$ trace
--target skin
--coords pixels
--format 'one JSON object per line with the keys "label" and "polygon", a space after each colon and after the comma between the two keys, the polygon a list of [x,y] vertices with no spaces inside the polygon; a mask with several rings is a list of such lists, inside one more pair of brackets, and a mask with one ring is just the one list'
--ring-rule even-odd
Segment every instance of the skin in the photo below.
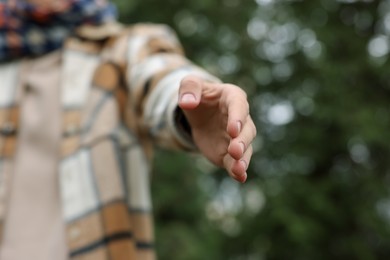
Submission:
{"label": "skin", "polygon": [[181,82],[179,92],[179,98],[178,105],[183,111],[191,127],[194,141],[201,153],[209,160],[216,165],[225,168],[231,177],[240,182],[244,183],[247,178],[247,170],[253,152],[252,143],[256,135],[256,128],[249,114],[249,106],[246,93],[239,87],[231,84],[213,83],[207,82],[196,76],[187,76]]}

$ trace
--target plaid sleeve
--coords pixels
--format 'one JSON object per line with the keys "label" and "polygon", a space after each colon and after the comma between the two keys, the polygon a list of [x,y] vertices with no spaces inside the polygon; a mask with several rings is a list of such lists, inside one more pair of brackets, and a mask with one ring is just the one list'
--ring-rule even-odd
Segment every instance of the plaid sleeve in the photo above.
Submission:
{"label": "plaid sleeve", "polygon": [[78,26],[84,24],[93,24],[97,25],[114,20],[116,17],[116,10],[114,5],[108,2],[100,0],[64,0],[50,6],[40,6],[31,4],[25,1],[0,1],[0,62],[21,57],[41,55],[57,49],[61,47],[64,41],[74,30]]}
{"label": "plaid sleeve", "polygon": [[192,150],[196,149],[190,134],[190,129],[181,110],[177,107],[178,97],[178,90],[182,79],[188,75],[196,75],[210,82],[219,82],[219,80],[194,64],[184,57],[182,48],[175,34],[169,27],[162,25],[141,25],[134,26],[128,45],[128,55],[127,60],[129,64],[127,73],[127,77],[129,81],[130,95],[130,103],[134,105],[134,109],[140,118],[141,130],[147,135],[153,139],[155,143],[163,147],[177,149]]}

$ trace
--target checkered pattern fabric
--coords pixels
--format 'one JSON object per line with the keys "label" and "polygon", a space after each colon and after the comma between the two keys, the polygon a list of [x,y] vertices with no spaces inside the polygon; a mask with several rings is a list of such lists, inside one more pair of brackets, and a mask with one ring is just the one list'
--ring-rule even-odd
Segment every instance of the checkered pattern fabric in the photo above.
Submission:
{"label": "checkered pattern fabric", "polygon": [[50,5],[41,5],[31,4],[27,1],[15,0],[0,0],[0,62],[20,57],[40,55],[57,49],[61,47],[65,38],[69,36],[74,30],[76,26],[83,24],[90,24],[99,25],[116,19],[116,11],[115,6],[102,0],[69,0],[55,1]]}
{"label": "checkered pattern fabric", "polygon": [[[151,215],[151,203],[149,187],[149,169],[154,145],[190,151],[194,148],[188,133],[182,131],[178,120],[177,97],[179,83],[183,77],[189,74],[195,74],[211,82],[219,81],[184,58],[182,49],[175,35],[170,28],[160,25],[140,24],[124,29],[119,35],[109,38],[105,41],[82,41],[76,38],[69,39],[62,50],[61,69],[61,85],[57,86],[61,94],[59,101],[63,114],[59,169],[62,205],[70,259],[94,260],[99,259],[154,259],[153,225]],[[9,180],[14,168],[14,157],[18,141],[18,128],[19,108],[28,93],[24,84],[17,84],[25,81],[21,68],[24,62],[13,62],[0,65],[0,76],[2,83],[0,90],[0,220],[2,224],[6,215]]]}

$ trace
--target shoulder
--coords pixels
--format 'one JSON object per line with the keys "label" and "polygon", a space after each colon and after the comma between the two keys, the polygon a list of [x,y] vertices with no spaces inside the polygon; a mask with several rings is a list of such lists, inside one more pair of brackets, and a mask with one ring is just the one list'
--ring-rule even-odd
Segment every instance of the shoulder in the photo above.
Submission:
{"label": "shoulder", "polygon": [[[75,35],[67,40],[63,50],[74,50],[105,57],[109,60],[114,60],[132,64],[137,62],[156,53],[175,53],[181,55],[185,54],[173,29],[165,24],[145,23],[139,23],[130,25],[126,25],[115,22],[99,25],[101,26],[85,25],[77,28]],[[128,60],[123,60],[125,58]]]}
{"label": "shoulder", "polygon": [[124,35],[137,36],[142,36],[147,37],[154,36],[177,37],[173,29],[167,25],[163,24],[149,23],[139,23],[130,25],[126,25],[116,22],[111,22],[99,26],[93,25],[82,25],[76,29],[75,36],[86,40],[93,41],[100,41],[115,37],[119,37]]}

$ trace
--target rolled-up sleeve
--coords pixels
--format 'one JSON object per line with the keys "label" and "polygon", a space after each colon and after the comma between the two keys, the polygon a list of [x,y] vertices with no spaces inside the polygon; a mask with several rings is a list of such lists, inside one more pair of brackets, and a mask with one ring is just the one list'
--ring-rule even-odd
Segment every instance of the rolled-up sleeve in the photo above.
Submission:
{"label": "rolled-up sleeve", "polygon": [[191,62],[184,56],[183,50],[174,32],[170,27],[163,25],[154,25],[142,24],[134,27],[131,32],[131,36],[128,43],[128,55],[127,60],[129,63],[127,74],[129,85],[131,103],[134,104],[134,108],[140,119],[141,131],[146,132],[153,139],[155,143],[166,148],[172,148],[190,150],[197,150],[192,140],[189,126],[177,105],[178,97],[178,92],[181,80],[188,75],[196,75],[210,82],[219,82],[219,79],[213,76]]}

